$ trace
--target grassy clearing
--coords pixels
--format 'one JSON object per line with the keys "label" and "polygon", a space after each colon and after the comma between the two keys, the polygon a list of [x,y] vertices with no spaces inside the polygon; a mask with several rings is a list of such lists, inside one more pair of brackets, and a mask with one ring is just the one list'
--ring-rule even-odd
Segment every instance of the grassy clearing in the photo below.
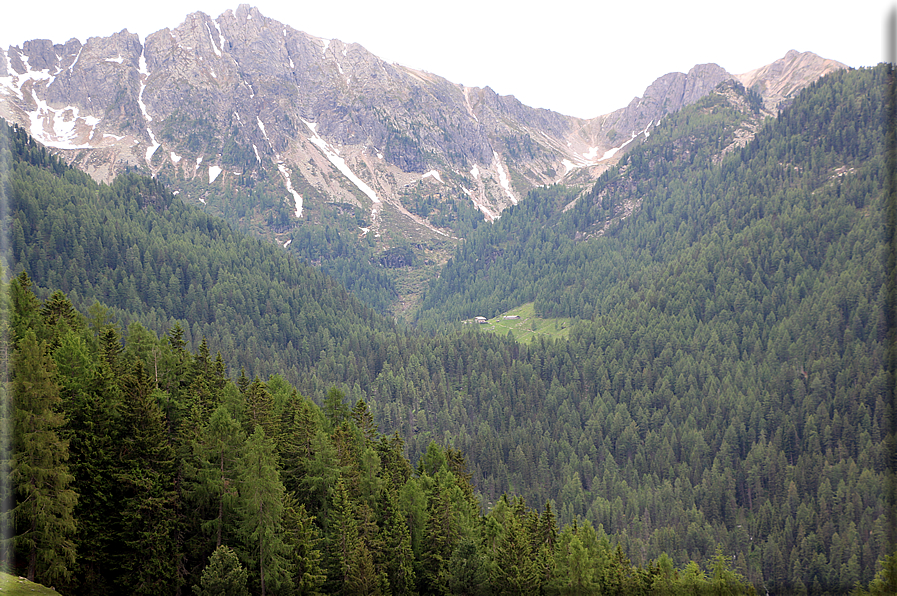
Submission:
{"label": "grassy clearing", "polygon": [[510,331],[516,340],[523,343],[528,343],[541,336],[546,338],[559,339],[566,338],[573,323],[573,319],[565,318],[557,318],[545,319],[535,316],[534,303],[527,303],[500,315],[479,326],[483,330],[504,335]]}
{"label": "grassy clearing", "polygon": [[32,596],[59,596],[59,593],[52,589],[36,583],[30,582],[22,578],[6,573],[0,572],[0,593],[4,596],[23,596],[27,595]]}

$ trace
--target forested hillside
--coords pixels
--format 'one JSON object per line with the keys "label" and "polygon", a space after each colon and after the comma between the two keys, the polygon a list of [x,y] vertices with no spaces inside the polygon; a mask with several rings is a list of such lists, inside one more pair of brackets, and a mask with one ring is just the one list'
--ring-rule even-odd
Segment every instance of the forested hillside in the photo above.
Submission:
{"label": "forested hillside", "polygon": [[[629,155],[566,214],[545,205],[556,197],[564,204],[563,188],[538,191],[460,249],[425,302],[433,320],[495,314],[518,302],[533,300],[544,315],[582,318],[567,342],[532,349],[543,386],[530,406],[504,413],[512,439],[497,448],[512,487],[558,486],[560,518],[583,514],[614,532],[625,532],[629,552],[673,551],[683,556],[723,538],[754,581],[814,590],[848,589],[858,580],[869,580],[873,563],[887,547],[894,501],[887,487],[896,449],[885,365],[886,343],[884,108],[889,72],[882,68],[834,74],[816,83],[744,148],[716,162],[732,119],[714,96],[666,120],[647,143]],[[475,447],[481,440],[462,445],[476,462],[483,461]]]}
{"label": "forested hillside", "polygon": [[719,550],[705,571],[693,562],[678,570],[665,555],[647,565],[632,565],[620,547],[586,521],[560,529],[549,503],[540,514],[521,499],[503,496],[487,515],[481,513],[462,452],[431,444],[414,469],[404,453],[401,437],[380,434],[363,399],[349,407],[339,389],[330,389],[322,409],[303,397],[281,377],[228,380],[221,358],[212,359],[205,341],[194,354],[185,348],[182,330],[176,326],[161,340],[135,322],[124,345],[116,325],[82,316],[59,290],[41,303],[32,292],[30,278],[22,272],[8,288],[13,399],[13,458],[5,464],[14,483],[14,546],[9,560],[29,579],[55,585],[62,593],[159,595],[195,592],[200,595],[411,594],[642,594],[648,592],[754,594],[755,590],[733,571],[727,556]]}
{"label": "forested hillside", "polygon": [[333,342],[343,341],[353,327],[382,331],[392,328],[386,319],[376,317],[330,277],[285,255],[279,248],[235,231],[223,221],[184,204],[154,180],[133,174],[121,175],[112,185],[96,184],[87,175],[64,166],[18,127],[7,129],[10,148],[15,158],[8,178],[13,219],[10,229],[10,250],[17,270],[27,270],[38,288],[63,290],[82,311],[97,301],[111,307],[111,316],[126,325],[135,320],[161,334],[178,322],[182,325],[187,343],[196,347],[203,337],[229,357],[228,369],[266,376],[278,372],[295,381],[300,370],[307,370]]}
{"label": "forested hillside", "polygon": [[[435,440],[465,455],[479,504],[492,507],[504,492],[521,495],[531,507],[550,502],[561,525],[586,520],[642,569],[667,552],[672,566],[684,568],[691,559],[708,568],[719,551],[761,592],[843,593],[870,581],[892,538],[894,427],[885,367],[887,338],[885,248],[884,98],[891,73],[883,67],[832,74],[811,87],[742,149],[729,147],[746,112],[712,97],[665,120],[648,139],[571,206],[576,193],[560,187],[541,189],[465,243],[429,294],[421,320],[434,330],[439,321],[493,314],[533,299],[539,312],[579,318],[567,341],[522,344],[467,328],[426,334],[405,330],[367,310],[332,282],[273,247],[245,239],[215,220],[187,208],[153,183],[132,176],[98,188],[84,176],[63,167],[20,132],[11,130],[12,272],[28,271],[42,300],[60,287],[100,330],[109,321],[142,322],[123,335],[148,338],[142,361],[151,380],[165,350],[151,338],[182,326],[185,351],[221,351],[220,378],[276,374],[320,405],[330,385],[340,385],[352,405],[363,399],[374,423],[404,444],[402,456],[414,460]],[[111,308],[86,311],[96,298]]]}

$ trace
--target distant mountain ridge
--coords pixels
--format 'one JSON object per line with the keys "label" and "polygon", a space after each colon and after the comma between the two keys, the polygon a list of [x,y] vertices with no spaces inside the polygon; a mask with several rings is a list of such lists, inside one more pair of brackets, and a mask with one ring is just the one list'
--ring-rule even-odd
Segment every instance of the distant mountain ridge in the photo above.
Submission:
{"label": "distant mountain ridge", "polygon": [[[315,37],[263,16],[258,9],[243,5],[214,19],[201,12],[190,14],[180,26],[151,33],[142,44],[139,36],[124,30],[108,37],[54,44],[48,40],[32,40],[0,52],[0,116],[27,127],[33,136],[97,179],[107,181],[128,167],[162,176],[190,202],[213,200],[229,185],[263,177],[277,187],[295,222],[314,201],[348,205],[361,213],[360,233],[415,230],[422,237],[451,237],[451,226],[441,228],[408,209],[415,196],[471,202],[489,221],[520,200],[531,187],[558,182],[582,183],[594,180],[626,146],[663,117],[703,96],[722,81],[736,77],[715,64],[698,65],[688,73],[665,74],[625,108],[589,121],[523,105],[512,96],[499,96],[493,90],[460,86],[436,75],[385,62],[358,45]],[[780,102],[825,72],[845,66],[809,53],[789,55],[785,59],[800,61],[799,79],[794,68],[772,64],[737,78]]]}

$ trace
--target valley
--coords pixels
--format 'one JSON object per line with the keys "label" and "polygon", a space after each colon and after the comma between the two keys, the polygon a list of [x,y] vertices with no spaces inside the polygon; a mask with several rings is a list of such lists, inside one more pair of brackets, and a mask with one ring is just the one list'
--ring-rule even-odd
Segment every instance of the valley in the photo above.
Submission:
{"label": "valley", "polygon": [[627,107],[589,121],[531,108],[486,89],[461,87],[432,74],[384,63],[358,46],[298,32],[245,5],[216,19],[195,12],[179,27],[140,38],[129,32],[62,45],[37,40],[5,50],[0,65],[1,171],[8,198],[7,310],[13,450],[4,462],[15,481],[15,516],[43,529],[37,539],[20,522],[5,554],[19,572],[67,594],[173,593],[211,585],[216,566],[230,568],[245,594],[603,594],[607,593],[886,594],[893,582],[894,420],[889,352],[892,335],[893,248],[882,231],[892,208],[885,112],[896,91],[892,65],[855,70],[804,52],[736,77],[709,63],[661,77]]}

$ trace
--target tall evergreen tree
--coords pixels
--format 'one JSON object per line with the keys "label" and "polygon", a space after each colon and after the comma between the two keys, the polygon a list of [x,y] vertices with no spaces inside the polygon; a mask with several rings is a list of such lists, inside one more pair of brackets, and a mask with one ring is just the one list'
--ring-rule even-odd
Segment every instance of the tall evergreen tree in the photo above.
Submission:
{"label": "tall evergreen tree", "polygon": [[286,536],[285,541],[290,549],[289,564],[290,571],[292,578],[292,591],[297,596],[316,596],[320,594],[326,579],[326,574],[322,566],[322,557],[320,532],[315,524],[315,518],[307,514],[304,504],[299,505],[293,495],[288,495],[285,505],[284,516],[284,529]]}
{"label": "tall evergreen tree", "polygon": [[82,336],[70,332],[61,341],[53,356],[56,363],[66,420],[62,433],[69,442],[70,459],[69,464],[79,496],[74,514],[78,522],[77,541],[78,563],[70,590],[77,594],[107,594],[113,591],[108,572],[113,534],[108,528],[111,520],[119,516],[121,504],[118,498],[120,485],[115,473],[118,461],[118,448],[122,431],[119,421],[122,405],[121,393],[104,360],[95,356]]}
{"label": "tall evergreen tree", "polygon": [[239,462],[239,489],[238,509],[240,517],[239,531],[247,558],[258,575],[260,593],[264,596],[268,589],[277,590],[290,587],[292,581],[288,569],[289,546],[284,542],[283,525],[285,491],[279,475],[273,442],[266,436],[261,426],[257,426],[247,441],[243,455]]}
{"label": "tall evergreen tree", "polygon": [[177,493],[175,483],[176,460],[174,450],[170,443],[163,414],[159,404],[166,399],[162,390],[153,390],[151,381],[140,362],[136,362],[129,373],[121,379],[124,398],[122,417],[123,430],[119,450],[116,478],[119,484],[120,516],[114,555],[114,569],[118,570],[116,581],[120,589],[136,594],[156,594],[175,591],[179,584],[178,568],[180,555],[177,551]]}
{"label": "tall evergreen tree", "polygon": [[249,591],[247,585],[247,573],[240,562],[238,557],[234,551],[225,545],[221,545],[217,548],[209,559],[208,564],[203,571],[199,585],[194,586],[193,590],[196,596],[249,596]]}
{"label": "tall evergreen tree", "polygon": [[58,385],[55,378],[56,365],[46,352],[46,342],[38,343],[35,333],[29,329],[21,338],[14,354],[12,390],[15,407],[11,476],[16,489],[16,504],[13,512],[16,530],[15,543],[26,559],[28,580],[52,584],[70,577],[76,554],[73,538],[76,531],[76,524],[73,514],[78,495],[70,487],[73,478],[68,469],[68,443],[58,435],[65,419],[59,411],[61,403]]}

